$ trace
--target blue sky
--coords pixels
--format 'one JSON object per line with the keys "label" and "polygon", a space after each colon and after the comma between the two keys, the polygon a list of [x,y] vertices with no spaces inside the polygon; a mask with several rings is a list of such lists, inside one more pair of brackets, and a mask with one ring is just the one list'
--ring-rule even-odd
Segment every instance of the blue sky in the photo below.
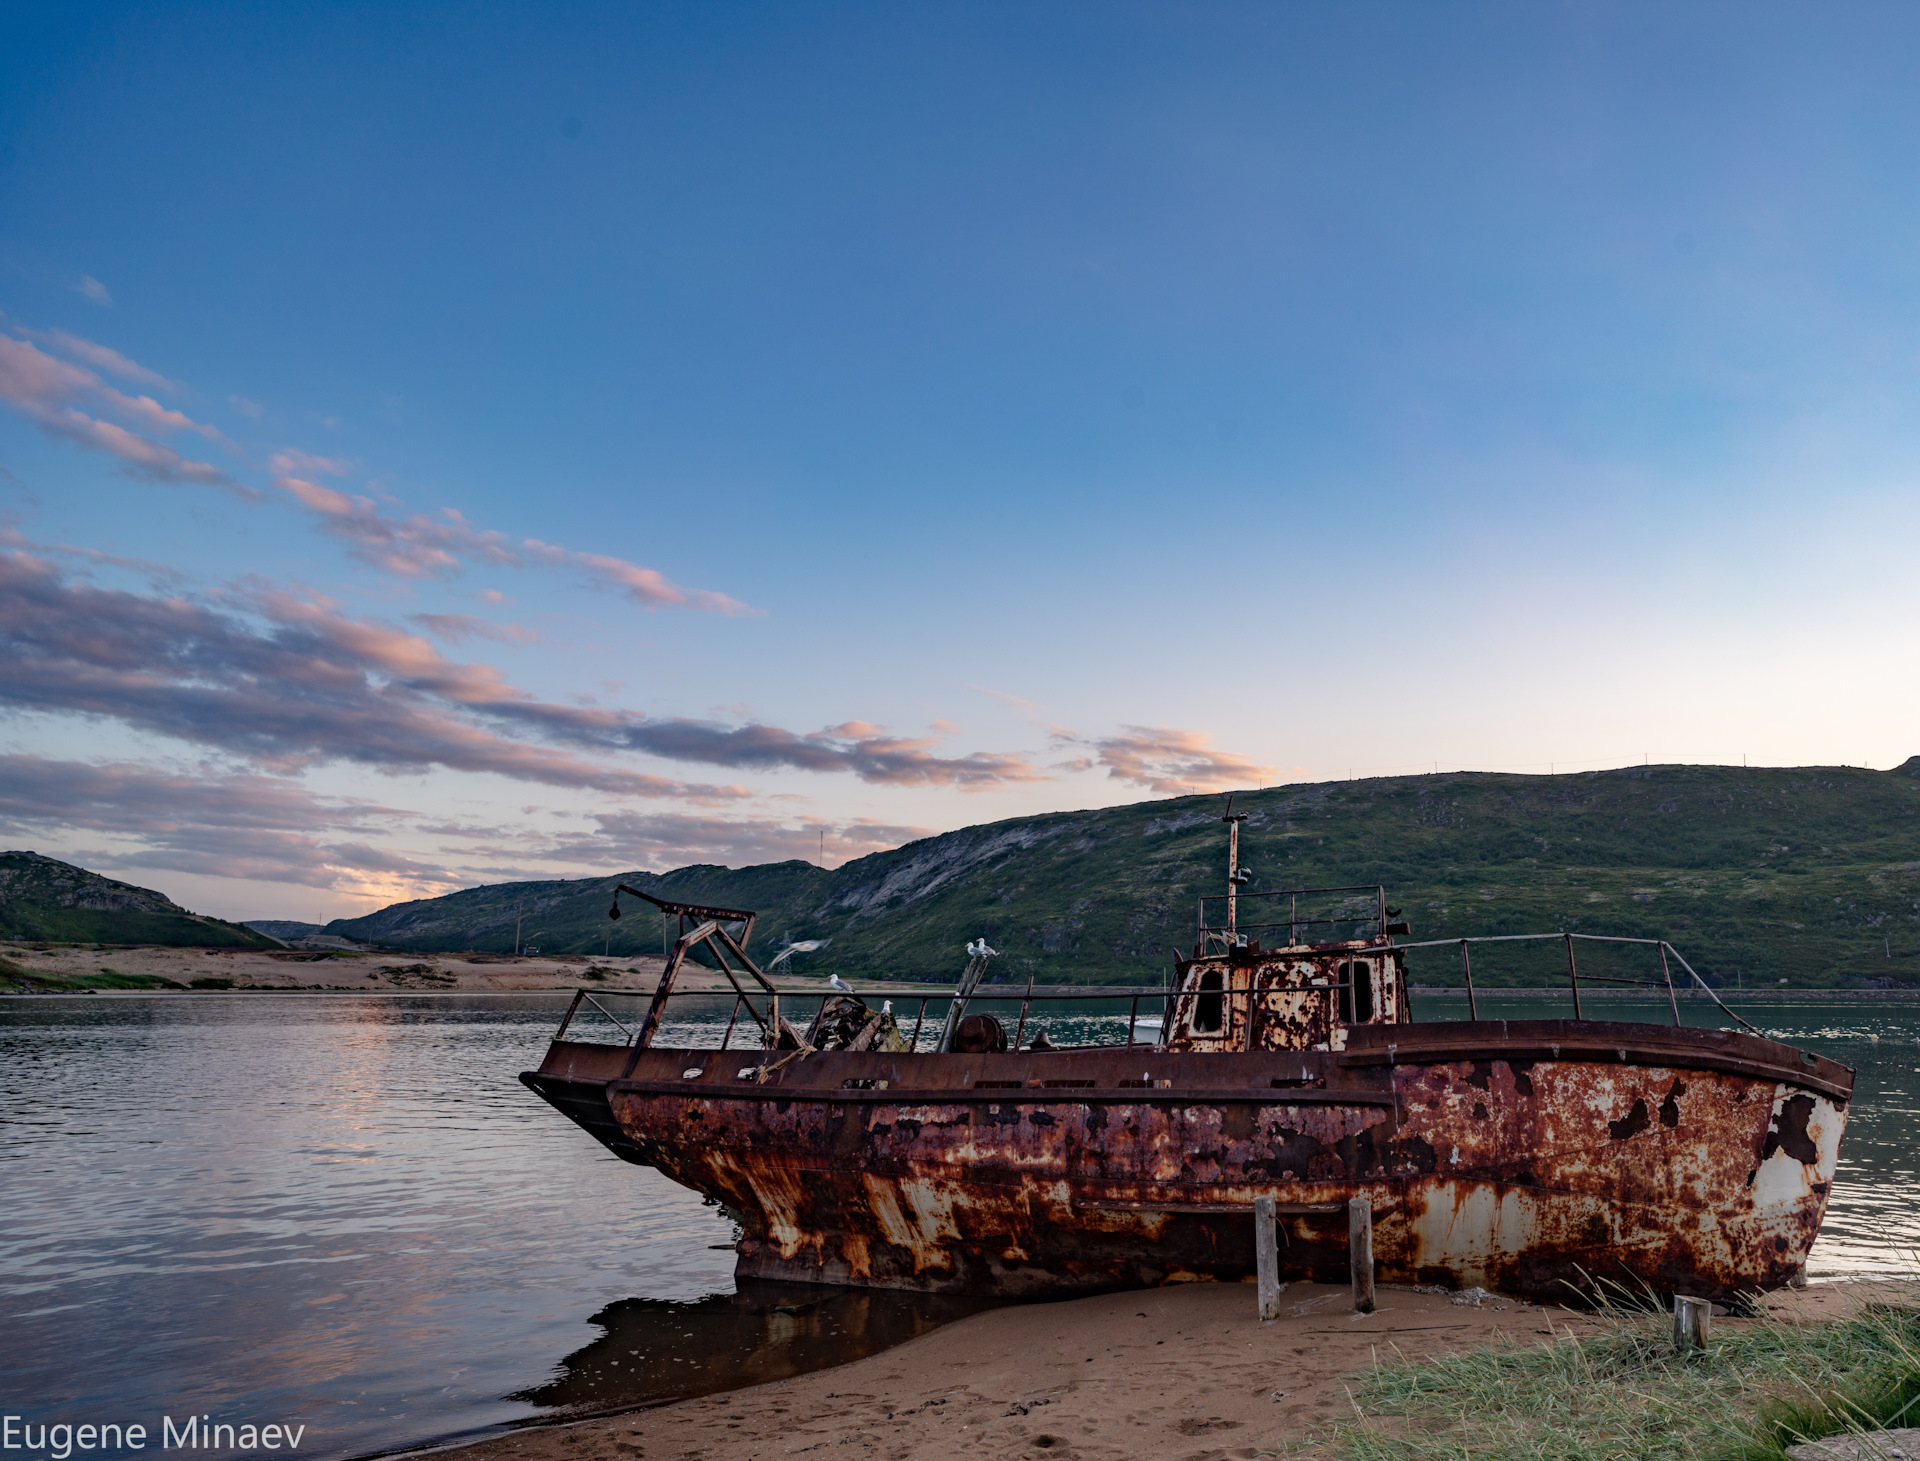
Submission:
{"label": "blue sky", "polygon": [[0,547],[0,838],[152,885],[216,914],[323,918],[486,880],[807,856],[838,862],[928,831],[1039,810],[1427,766],[1540,770],[1664,761],[1893,765],[1913,752],[1916,313],[1920,313],[1920,104],[1906,75],[1920,19],[1903,7],[1422,5],[466,6],[13,6],[0,31]]}

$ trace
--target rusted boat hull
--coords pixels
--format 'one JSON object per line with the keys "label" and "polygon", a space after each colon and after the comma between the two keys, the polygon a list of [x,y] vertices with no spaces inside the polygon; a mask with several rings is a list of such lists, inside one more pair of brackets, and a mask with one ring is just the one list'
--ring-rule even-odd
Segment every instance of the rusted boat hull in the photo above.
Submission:
{"label": "rusted boat hull", "polygon": [[1282,1276],[1340,1281],[1348,1273],[1346,1200],[1371,1199],[1379,1281],[1442,1284],[1563,1301],[1599,1279],[1723,1300],[1788,1283],[1801,1269],[1824,1214],[1852,1088],[1848,1069],[1759,1037],[1716,1031],[1573,1020],[1354,1027],[1345,1050],[1186,1054],[1143,1047],[976,1055],[814,1053],[758,1083],[743,1052],[640,1050],[558,1042],[526,1082],[619,1153],[723,1203],[741,1222],[740,1276],[1004,1295],[1058,1294],[1248,1276],[1253,1271],[1252,1198],[1269,1193],[1279,1202]]}

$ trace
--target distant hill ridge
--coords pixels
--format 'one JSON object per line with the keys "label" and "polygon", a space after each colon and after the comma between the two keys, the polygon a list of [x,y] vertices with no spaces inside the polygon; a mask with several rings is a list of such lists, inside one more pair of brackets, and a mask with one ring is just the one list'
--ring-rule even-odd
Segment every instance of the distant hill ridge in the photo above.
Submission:
{"label": "distant hill ridge", "polygon": [[264,919],[243,920],[243,926],[276,939],[285,941],[322,933],[325,925],[294,920]]}
{"label": "distant hill ridge", "polygon": [[29,851],[0,852],[0,939],[43,942],[143,943],[173,946],[278,947],[275,940],[238,925],[191,913],[156,891],[114,880],[73,865]]}
{"label": "distant hill ridge", "polygon": [[[1422,939],[1561,930],[1670,938],[1702,973],[1723,982],[1869,987],[1920,985],[1920,756],[1895,769],[1650,766],[1557,776],[1463,773],[1282,786],[1237,795],[1254,888],[1383,883]],[[1207,795],[1028,817],[960,829],[826,870],[800,860],[735,869],[701,864],[661,874],[631,871],[590,879],[488,885],[328,924],[325,933],[397,949],[510,951],[516,937],[547,952],[631,955],[662,950],[659,920],[631,899],[620,923],[605,918],[612,890],[620,880],[669,898],[756,909],[761,915],[752,949],[764,960],[786,939],[827,939],[826,949],[802,959],[804,969],[943,978],[958,971],[965,942],[983,934],[1002,952],[1003,979],[1158,981],[1173,949],[1192,945],[1197,897],[1221,891],[1226,857],[1220,798]],[[1475,980],[1490,986],[1558,981],[1564,973],[1543,945],[1476,954]],[[1416,979],[1453,982],[1458,955],[1416,951]]]}

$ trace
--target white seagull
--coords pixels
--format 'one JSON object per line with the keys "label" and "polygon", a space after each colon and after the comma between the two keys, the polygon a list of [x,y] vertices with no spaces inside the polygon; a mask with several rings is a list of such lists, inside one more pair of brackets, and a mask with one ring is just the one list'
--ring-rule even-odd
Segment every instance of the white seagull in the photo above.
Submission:
{"label": "white seagull", "polygon": [[830,987],[840,992],[853,993],[852,987],[840,978],[837,974],[832,974],[829,979]]}
{"label": "white seagull", "polygon": [[791,959],[794,953],[810,953],[826,946],[828,940],[804,940],[790,943],[781,949],[769,962],[767,968],[770,970]]}

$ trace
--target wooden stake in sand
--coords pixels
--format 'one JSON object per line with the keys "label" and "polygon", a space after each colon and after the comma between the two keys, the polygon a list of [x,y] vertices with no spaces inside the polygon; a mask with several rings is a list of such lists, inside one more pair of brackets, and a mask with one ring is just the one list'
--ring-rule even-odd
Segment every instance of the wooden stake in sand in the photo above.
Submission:
{"label": "wooden stake in sand", "polygon": [[1278,1318],[1280,1287],[1277,1275],[1276,1206],[1274,1196],[1261,1195],[1254,1198],[1254,1234],[1256,1251],[1258,1307],[1260,1321],[1269,1321]]}
{"label": "wooden stake in sand", "polygon": [[1676,1295],[1673,1304],[1673,1341],[1676,1349],[1684,1353],[1690,1351],[1705,1351],[1708,1346],[1711,1305],[1707,1300]]}
{"label": "wooden stake in sand", "polygon": [[1359,1313],[1372,1313],[1375,1309],[1374,1266],[1372,1246],[1371,1205],[1368,1197],[1356,1197],[1349,1200],[1350,1267],[1354,1310]]}

